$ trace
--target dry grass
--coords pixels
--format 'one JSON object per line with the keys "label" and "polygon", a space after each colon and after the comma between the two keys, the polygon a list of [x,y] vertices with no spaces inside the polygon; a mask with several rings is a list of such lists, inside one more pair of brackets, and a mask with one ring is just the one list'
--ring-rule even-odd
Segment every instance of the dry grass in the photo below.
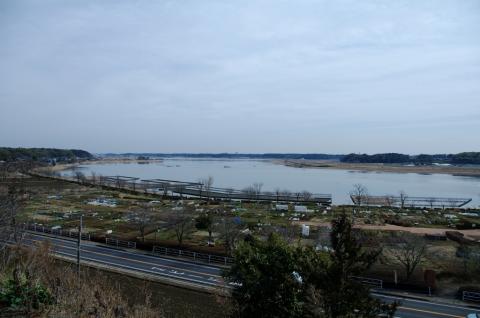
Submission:
{"label": "dry grass", "polygon": [[[42,243],[33,249],[18,245],[10,249],[2,270],[2,279],[11,278],[17,283],[24,282],[32,287],[40,285],[46,288],[54,299],[54,303],[40,308],[34,308],[28,302],[12,311],[23,316],[42,317],[100,317],[111,318],[136,317],[141,318],[162,317],[163,313],[160,309],[151,307],[151,292],[146,288],[140,292],[142,301],[131,304],[121,291],[118,285],[99,275],[93,275],[88,271],[82,271],[79,276],[74,267],[61,264],[50,255],[50,246],[46,243]],[[4,312],[10,311],[4,308]],[[27,300],[30,295],[26,295]]]}

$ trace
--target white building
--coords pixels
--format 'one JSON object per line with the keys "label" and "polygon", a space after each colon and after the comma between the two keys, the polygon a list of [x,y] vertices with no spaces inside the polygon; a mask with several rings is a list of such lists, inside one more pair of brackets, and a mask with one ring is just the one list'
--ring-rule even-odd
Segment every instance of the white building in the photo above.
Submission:
{"label": "white building", "polygon": [[275,209],[277,211],[288,211],[288,205],[276,204]]}
{"label": "white building", "polygon": [[306,206],[297,205],[295,206],[294,207],[295,212],[304,213],[308,212],[308,210]]}

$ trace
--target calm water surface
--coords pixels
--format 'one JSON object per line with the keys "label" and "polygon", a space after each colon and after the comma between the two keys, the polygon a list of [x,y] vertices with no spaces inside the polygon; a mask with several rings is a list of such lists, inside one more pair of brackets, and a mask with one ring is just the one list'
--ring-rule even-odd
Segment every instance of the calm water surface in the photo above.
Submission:
{"label": "calm water surface", "polygon": [[[437,174],[430,174],[373,172],[368,172],[328,169],[316,169],[296,168],[275,164],[268,161],[244,160],[202,160],[180,159],[166,159],[162,162],[145,164],[132,163],[94,164],[81,166],[86,176],[93,172],[106,176],[122,175],[147,179],[159,178],[186,181],[194,181],[211,175],[214,179],[214,186],[241,189],[258,182],[262,182],[264,191],[272,191],[277,188],[289,190],[293,192],[306,190],[315,193],[321,193],[332,194],[334,204],[350,203],[349,194],[354,184],[360,183],[366,186],[371,195],[398,194],[400,190],[404,190],[409,196],[432,196],[473,198],[468,207],[478,207],[480,203],[480,178]],[[68,170],[63,174],[72,174]]]}

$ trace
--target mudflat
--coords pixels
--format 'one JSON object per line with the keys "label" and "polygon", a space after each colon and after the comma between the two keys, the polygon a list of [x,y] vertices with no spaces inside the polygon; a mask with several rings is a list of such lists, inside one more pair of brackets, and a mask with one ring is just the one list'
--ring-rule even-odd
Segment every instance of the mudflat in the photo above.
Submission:
{"label": "mudflat", "polygon": [[360,171],[375,171],[382,172],[405,173],[434,174],[447,174],[465,176],[476,176],[480,177],[480,165],[467,165],[463,166],[457,165],[419,165],[419,166],[395,164],[365,163],[346,163],[333,161],[319,160],[274,160],[275,163],[292,167],[305,168],[328,169],[353,170]]}

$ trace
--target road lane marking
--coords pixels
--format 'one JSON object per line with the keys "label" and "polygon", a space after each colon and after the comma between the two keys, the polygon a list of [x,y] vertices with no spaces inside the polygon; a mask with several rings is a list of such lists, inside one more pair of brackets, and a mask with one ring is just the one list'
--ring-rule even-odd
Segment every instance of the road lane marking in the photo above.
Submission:
{"label": "road lane marking", "polygon": [[413,311],[427,313],[434,315],[438,315],[441,316],[459,318],[464,318],[464,316],[461,316],[444,313],[437,312],[426,310],[424,310],[415,308],[400,306],[396,308],[399,309],[401,309],[409,311]]}
{"label": "road lane marking", "polygon": [[[178,270],[179,268],[178,267],[174,267],[167,265],[157,264],[138,260],[134,259],[127,258],[110,254],[107,254],[99,252],[92,251],[82,250],[82,252],[96,254],[107,257],[120,259],[132,262],[140,263],[142,264],[158,266],[174,270]],[[181,269],[187,272],[191,272],[197,274],[199,274],[211,277],[217,277],[222,278],[222,276],[213,274],[205,273],[197,271],[185,269]],[[77,248],[76,247],[72,247],[61,245],[59,246],[66,249],[76,250]],[[58,245],[53,245],[54,247],[58,247]],[[75,256],[75,255],[64,253],[70,255]],[[34,240],[30,240],[34,242],[36,241]]]}
{"label": "road lane marking", "polygon": [[[173,278],[187,281],[194,282],[204,285],[209,285],[218,287],[222,287],[222,285],[215,284],[210,282],[206,280],[203,281],[175,276],[165,273],[160,273],[152,271],[147,269],[143,269],[126,265],[117,264],[113,264],[105,261],[100,260],[87,257],[82,257],[83,260],[87,260],[98,263],[102,263],[104,264],[121,268],[125,268],[130,269],[134,271],[144,272],[156,275],[165,276],[167,276]],[[54,254],[61,254],[66,255],[73,258],[75,255],[70,254],[62,252],[57,252]]]}
{"label": "road lane marking", "polygon": [[[161,259],[167,262],[173,263],[188,264],[192,264],[191,262],[166,258],[159,256],[154,256],[141,254],[137,254],[130,252],[117,249],[112,249],[116,252],[124,254],[133,255],[139,256],[152,259],[152,260],[156,260]],[[71,243],[76,249],[76,241],[60,238],[42,235],[40,234],[29,233],[30,235],[42,238],[48,240],[53,240],[65,243],[66,242]],[[85,247],[96,248],[100,247],[96,244],[103,244],[96,241],[94,245],[92,241],[82,241],[82,245]],[[199,263],[192,263],[197,267],[213,270],[218,270],[222,268],[220,267],[210,266]],[[110,245],[100,246],[103,247],[111,247]],[[35,238],[30,240],[35,241]],[[68,247],[67,246],[60,244],[62,246]]]}

